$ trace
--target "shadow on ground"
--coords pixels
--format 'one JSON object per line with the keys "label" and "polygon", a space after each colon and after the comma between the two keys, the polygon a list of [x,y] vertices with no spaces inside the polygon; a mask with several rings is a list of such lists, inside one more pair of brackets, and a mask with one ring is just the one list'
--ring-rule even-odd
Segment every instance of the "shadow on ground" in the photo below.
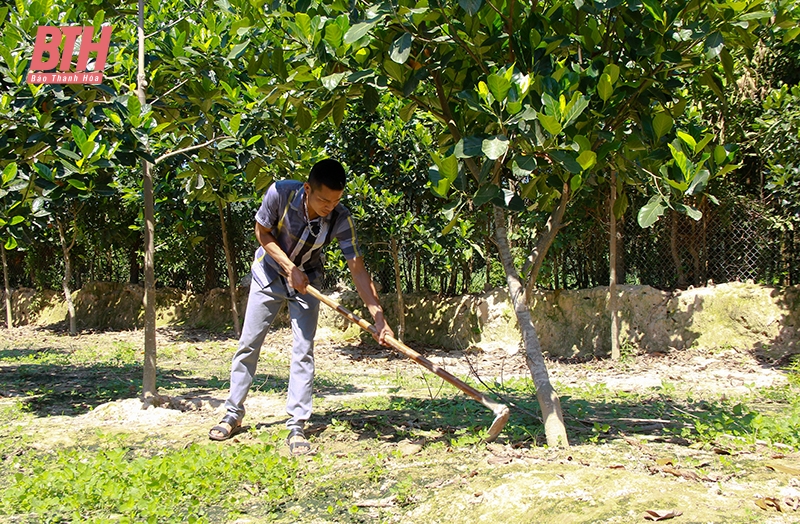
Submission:
{"label": "shadow on ground", "polygon": [[[16,398],[22,405],[23,409],[38,416],[62,415],[73,416],[85,413],[104,403],[140,397],[143,368],[138,364],[113,365],[109,364],[88,364],[82,365],[66,364],[11,363],[0,366],[0,397]],[[188,397],[219,396],[219,390],[227,390],[228,380],[215,377],[207,378],[188,375],[186,370],[160,368],[156,380],[161,391],[181,390],[181,394]],[[288,384],[286,377],[260,373],[254,379],[254,389],[264,392],[285,392]],[[348,384],[342,384],[320,377],[315,384],[318,394],[352,393],[359,390]],[[42,350],[0,350],[0,360],[41,353]]]}

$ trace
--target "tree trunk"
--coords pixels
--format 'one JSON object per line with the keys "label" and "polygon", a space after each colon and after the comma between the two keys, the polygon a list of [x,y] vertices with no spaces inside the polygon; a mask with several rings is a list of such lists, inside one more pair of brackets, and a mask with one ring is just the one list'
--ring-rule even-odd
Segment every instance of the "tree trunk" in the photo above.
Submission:
{"label": "tree trunk", "polygon": [[402,342],[403,340],[405,329],[405,309],[399,259],[399,248],[396,240],[393,236],[391,239],[391,248],[394,265],[395,279],[395,285],[397,297],[398,315],[398,326],[397,339]]}
{"label": "tree trunk", "polygon": [[235,272],[234,268],[232,251],[229,242],[226,222],[223,209],[222,203],[219,199],[217,202],[223,241],[223,246],[225,253],[228,278],[230,291],[232,320],[235,334],[237,338],[241,336],[241,330],[239,320],[237,290],[237,281],[235,277]]}
{"label": "tree trunk", "polygon": [[140,282],[140,267],[138,255],[138,250],[141,243],[141,237],[138,236],[128,254],[130,271],[129,278],[129,283],[137,286]]}
{"label": "tree trunk", "polygon": [[[158,400],[156,381],[157,357],[156,332],[154,257],[154,206],[153,183],[150,163],[142,158],[143,195],[144,203],[144,275],[145,279],[143,305],[144,309],[144,357],[142,393],[144,408],[155,405]],[[144,67],[145,54],[144,46],[145,42],[144,23],[144,0],[138,0],[138,69],[136,94],[142,107],[146,104],[146,79]]]}
{"label": "tree trunk", "polygon": [[520,329],[526,353],[526,362],[530,370],[536,390],[537,397],[542,414],[547,442],[550,447],[561,446],[568,447],[569,443],[566,432],[559,398],[550,382],[537,333],[533,324],[527,302],[527,298],[524,286],[514,265],[510,249],[503,210],[495,205],[494,210],[495,233],[499,254],[506,274],[509,293]]}
{"label": "tree trunk", "polygon": [[485,278],[484,292],[487,292],[491,290],[491,261],[490,254],[491,240],[489,236],[487,236],[485,242],[485,273],[486,271]]}
{"label": "tree trunk", "polygon": [[204,242],[205,244],[204,280],[203,291],[208,292],[217,287],[218,278],[217,277],[215,256],[216,246],[214,241],[211,236],[207,236]]}
{"label": "tree trunk", "polygon": [[678,248],[678,215],[676,211],[670,209],[670,224],[671,228],[670,233],[670,246],[672,258],[678,277],[677,288],[686,288],[686,277],[683,268]]}
{"label": "tree trunk", "polygon": [[0,252],[2,255],[2,260],[4,283],[4,291],[6,316],[7,329],[12,329],[13,325],[12,307],[11,294],[9,283],[7,258],[5,246],[3,244],[0,248]]}
{"label": "tree trunk", "polygon": [[71,266],[70,251],[74,244],[77,232],[73,232],[73,238],[72,242],[68,247],[63,224],[60,219],[56,219],[64,260],[65,267],[62,285],[68,310],[69,318],[69,329],[70,335],[77,335],[76,320],[76,315],[73,300],[72,302],[71,291],[69,285],[71,278]]}
{"label": "tree trunk", "polygon": [[458,272],[458,268],[454,264],[451,271],[451,276],[450,281],[448,285],[448,289],[447,294],[451,296],[456,295],[457,289]]}
{"label": "tree trunk", "polygon": [[626,281],[626,272],[625,255],[626,251],[625,244],[625,228],[626,220],[625,222],[624,214],[616,224],[617,261],[616,266],[617,276],[617,282],[624,284]]}
{"label": "tree trunk", "polygon": [[609,240],[610,244],[609,269],[610,269],[609,288],[609,297],[608,302],[611,319],[611,358],[615,361],[620,359],[619,335],[619,320],[617,308],[617,246],[616,217],[614,212],[614,208],[616,200],[616,173],[612,171],[610,185],[610,236]]}
{"label": "tree trunk", "polygon": [[421,253],[417,252],[415,255],[415,265],[416,263],[415,272],[416,272],[415,277],[415,291],[418,292],[421,290]]}

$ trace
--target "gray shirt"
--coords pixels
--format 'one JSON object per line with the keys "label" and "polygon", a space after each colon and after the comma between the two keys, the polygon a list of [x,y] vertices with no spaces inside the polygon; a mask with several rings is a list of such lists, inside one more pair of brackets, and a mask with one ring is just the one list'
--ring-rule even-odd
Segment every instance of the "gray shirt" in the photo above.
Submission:
{"label": "gray shirt", "polygon": [[[322,248],[336,238],[346,260],[351,260],[363,255],[358,246],[355,228],[350,211],[339,203],[328,216],[308,220],[305,201],[306,197],[303,183],[295,180],[284,180],[272,184],[267,191],[255,216],[257,222],[272,232],[281,248],[293,263],[306,273],[312,283],[323,276]],[[252,270],[254,282],[263,287],[267,285],[280,276],[281,268],[260,246],[256,252]]]}

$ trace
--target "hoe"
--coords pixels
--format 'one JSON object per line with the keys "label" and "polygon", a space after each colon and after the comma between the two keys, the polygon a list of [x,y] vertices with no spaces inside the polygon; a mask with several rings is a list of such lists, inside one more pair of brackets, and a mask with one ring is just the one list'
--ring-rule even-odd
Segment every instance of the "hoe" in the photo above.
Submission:
{"label": "hoe", "polygon": [[[510,413],[507,406],[493,401],[488,398],[479,391],[460,380],[450,373],[436,365],[429,360],[394,337],[388,336],[384,339],[392,347],[415,362],[421,365],[441,378],[459,389],[473,399],[493,411],[495,418],[488,430],[489,435],[487,441],[494,441],[507,423]],[[334,300],[324,295],[312,286],[308,285],[306,292],[327,305],[352,322],[371,334],[377,334],[377,330],[374,326],[342,306]]]}

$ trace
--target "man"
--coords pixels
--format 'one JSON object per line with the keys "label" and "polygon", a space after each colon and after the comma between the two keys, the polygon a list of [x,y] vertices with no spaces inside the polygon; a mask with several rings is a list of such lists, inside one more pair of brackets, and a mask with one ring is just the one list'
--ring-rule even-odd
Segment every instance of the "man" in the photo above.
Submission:
{"label": "man", "polygon": [[261,347],[267,332],[284,302],[288,302],[293,338],[287,402],[287,412],[290,417],[286,424],[290,432],[287,442],[292,454],[299,455],[311,452],[311,447],[302,430],[311,413],[314,370],[313,342],[316,331],[320,301],[305,293],[308,284],[317,285],[323,274],[321,254],[323,247],[336,238],[345,257],[357,290],[373,318],[377,331],[376,340],[385,346],[385,336],[394,334],[386,323],[372,279],[366,270],[357,242],[355,229],[349,210],[339,203],[346,185],[346,175],[343,167],[337,160],[325,159],[312,166],[307,183],[287,179],[270,185],[256,214],[255,234],[259,244],[252,267],[252,278],[243,329],[232,363],[229,397],[226,402],[227,415],[208,432],[211,440],[224,440],[231,437],[241,426],[245,413],[244,402],[254,377]]}

